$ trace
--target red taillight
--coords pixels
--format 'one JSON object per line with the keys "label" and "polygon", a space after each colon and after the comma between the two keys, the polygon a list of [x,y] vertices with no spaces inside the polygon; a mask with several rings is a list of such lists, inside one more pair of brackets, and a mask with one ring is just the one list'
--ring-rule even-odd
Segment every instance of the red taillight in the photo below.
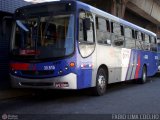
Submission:
{"label": "red taillight", "polygon": [[27,63],[11,63],[10,65],[10,69],[13,70],[28,70],[29,68],[29,64]]}

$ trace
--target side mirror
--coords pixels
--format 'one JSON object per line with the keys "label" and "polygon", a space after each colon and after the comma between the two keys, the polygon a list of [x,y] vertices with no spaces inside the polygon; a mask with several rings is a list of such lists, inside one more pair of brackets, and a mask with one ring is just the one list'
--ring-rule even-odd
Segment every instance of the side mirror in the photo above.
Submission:
{"label": "side mirror", "polygon": [[91,24],[90,26],[91,21],[90,18],[86,18],[83,20],[83,24],[84,30],[88,31],[86,30],[90,30]]}
{"label": "side mirror", "polygon": [[83,31],[84,37],[84,41],[87,41],[87,30],[90,30],[91,25],[90,24],[91,22],[89,18],[85,18],[83,21]]}

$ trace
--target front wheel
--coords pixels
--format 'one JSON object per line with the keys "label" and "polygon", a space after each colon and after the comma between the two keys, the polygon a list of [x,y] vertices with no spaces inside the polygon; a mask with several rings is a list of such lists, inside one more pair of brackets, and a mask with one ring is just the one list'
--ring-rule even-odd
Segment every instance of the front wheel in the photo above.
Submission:
{"label": "front wheel", "polygon": [[96,80],[96,85],[93,89],[93,94],[97,96],[100,96],[105,94],[107,85],[107,76],[105,70],[103,68],[99,68],[99,69],[97,73]]}

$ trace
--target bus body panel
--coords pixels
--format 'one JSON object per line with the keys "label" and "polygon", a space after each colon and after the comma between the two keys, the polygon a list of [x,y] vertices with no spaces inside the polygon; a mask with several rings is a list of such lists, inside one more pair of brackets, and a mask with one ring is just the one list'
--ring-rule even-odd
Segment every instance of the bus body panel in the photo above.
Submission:
{"label": "bus body panel", "polygon": [[[72,72],[75,73],[76,73],[75,66],[71,67],[70,68],[70,63],[74,62],[75,64],[76,59],[77,58],[73,56],[73,57],[66,59],[60,60],[49,62],[31,63],[33,62],[25,62],[11,61],[10,64],[11,74],[20,76],[24,77],[33,78],[39,78],[54,77],[58,76],[65,75]],[[35,73],[33,73],[30,71],[35,71]],[[37,74],[36,72],[37,70]]]}
{"label": "bus body panel", "polygon": [[110,46],[101,45],[97,44],[97,66],[106,65],[107,68],[108,66],[109,78],[108,83],[111,83],[120,81],[119,78],[121,78],[121,73],[117,71],[120,71],[121,67],[120,65],[121,63],[121,49],[119,48],[117,48]]}
{"label": "bus body panel", "polygon": [[[16,83],[13,85],[17,87],[22,87],[20,83],[21,82],[28,82],[32,83],[37,82],[46,82],[51,81],[49,82],[53,83],[53,86],[47,86],[50,88],[55,88],[56,84],[58,85],[56,86],[63,84],[65,81],[68,86],[64,87],[62,86],[56,88],[63,89],[70,89],[68,88],[74,89],[72,88],[77,89],[78,84],[77,80],[78,80],[77,74],[76,63],[76,57],[74,56],[67,59],[60,60],[51,62],[33,63],[20,62],[16,62],[14,61],[10,62],[10,74],[12,83]],[[72,67],[69,65],[72,63],[76,64]],[[32,88],[36,88],[36,83],[35,86],[33,85],[30,86]],[[23,87],[25,86],[24,84]],[[76,86],[75,84],[76,82]],[[29,87],[29,85],[27,86]],[[45,88],[45,85],[44,86]]]}
{"label": "bus body panel", "polygon": [[78,88],[86,88],[95,86],[96,72],[97,72],[96,69],[96,48],[94,51],[89,57],[83,58],[80,54],[77,46],[77,69],[78,73],[77,71],[78,81]]}
{"label": "bus body panel", "polygon": [[[75,50],[77,51],[74,56],[64,60],[65,59],[51,62],[35,63],[17,62],[13,62],[15,61],[10,62],[10,67],[11,71],[10,74],[13,87],[17,87],[44,88],[42,87],[46,88],[67,89],[79,89],[91,87],[95,86],[95,82],[93,82],[93,80],[96,76],[96,70],[94,70],[96,67],[95,60],[96,62],[95,55],[96,52],[95,52],[89,57],[85,58],[85,59],[81,57],[79,53],[77,55],[78,49]],[[38,83],[36,86],[36,82],[41,83],[46,83],[46,82],[54,84],[51,86],[42,86],[38,86]],[[73,68],[69,66],[71,62],[75,62],[75,66]],[[63,87],[63,83],[65,82],[69,85],[67,87],[67,85]],[[47,75],[47,70],[50,73],[48,74]],[[26,83],[30,83],[30,85],[28,84]],[[21,84],[22,82],[23,84],[23,85]],[[45,73],[40,73],[43,72]],[[46,71],[46,76],[45,74]],[[59,87],[58,85],[59,82]],[[76,83],[76,88],[75,86]]]}
{"label": "bus body panel", "polygon": [[147,69],[147,76],[153,76],[157,71],[157,56],[156,52],[145,51],[133,49],[119,48],[117,48],[109,46],[101,45],[97,45],[97,66],[105,65],[108,67],[109,77],[108,83],[112,83],[129,80],[137,79],[142,77],[142,70],[144,65],[146,65]]}
{"label": "bus body panel", "polygon": [[127,80],[137,79],[142,77],[142,71],[144,66],[146,66],[147,70],[147,76],[153,76],[157,71],[157,54],[155,52],[145,51],[133,49],[132,48],[131,53],[127,72],[126,79]]}
{"label": "bus body panel", "polygon": [[78,89],[77,86],[77,75],[74,73],[70,73],[64,76],[61,76],[49,78],[37,79],[25,78],[14,76],[10,74],[11,79],[12,87],[17,88],[35,88],[50,89]]}

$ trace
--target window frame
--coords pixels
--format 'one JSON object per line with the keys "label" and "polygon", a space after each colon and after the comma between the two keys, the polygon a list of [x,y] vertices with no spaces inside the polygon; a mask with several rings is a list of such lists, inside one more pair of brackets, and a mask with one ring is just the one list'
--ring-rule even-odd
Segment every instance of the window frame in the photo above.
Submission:
{"label": "window frame", "polygon": [[[110,24],[111,24],[111,41],[112,41],[112,46],[117,47],[117,48],[124,48],[125,45],[125,31],[124,31],[125,26],[122,23],[119,23],[119,22],[112,20],[110,21]],[[123,42],[123,44],[122,45],[119,45],[120,46],[116,45],[114,43],[115,40],[112,39],[112,36],[118,36],[118,37],[123,37],[123,40],[119,42]],[[118,24],[119,25],[120,34],[116,34],[116,33],[114,33],[114,24]],[[124,32],[124,35],[123,32]],[[123,28],[123,29],[122,29]],[[123,31],[122,30],[123,30]]]}
{"label": "window frame", "polygon": [[[78,33],[78,41],[77,39],[78,43],[78,49],[79,53],[82,58],[86,58],[92,55],[95,50],[96,43],[95,40],[95,26],[96,28],[95,23],[95,19],[93,13],[89,11],[81,9],[79,9],[78,14],[78,20],[77,25],[78,23],[77,27],[78,25],[78,31],[77,29]],[[80,17],[79,17],[81,12],[84,12],[86,15],[87,12],[92,16],[93,20],[92,22],[91,20],[92,24],[93,36],[93,42],[85,41],[86,40],[80,41],[79,37],[80,39],[79,35],[80,25]],[[80,48],[80,44],[90,45],[94,45],[92,46],[94,47],[91,53],[85,56],[82,55]]]}
{"label": "window frame", "polygon": [[[135,32],[137,31],[129,26],[125,26],[124,28],[125,38],[125,48],[132,49],[136,49],[136,36],[135,38],[136,34]],[[132,43],[133,41],[134,44],[135,45],[130,47],[132,48],[126,47],[126,41],[132,41],[130,42]],[[126,30],[125,32],[126,29],[125,28],[129,29],[130,35],[131,36],[126,36]],[[128,39],[129,40],[127,40],[127,39]]]}
{"label": "window frame", "polygon": [[[97,31],[99,28],[98,23],[97,25],[98,21],[99,18],[105,20],[105,24],[106,26],[105,29],[107,30],[102,32],[107,32],[105,33],[110,34],[109,37],[110,42],[111,40],[111,26],[110,19],[108,18],[106,18],[96,14],[95,17],[95,22],[96,26],[95,24],[96,28],[95,30],[96,38],[96,42],[99,44],[104,45],[111,46],[111,43],[109,44],[103,42],[103,39],[101,44],[101,42],[98,42],[97,35]],[[98,19],[97,20],[97,18],[98,18]],[[97,30],[97,28],[98,28],[98,29]]]}
{"label": "window frame", "polygon": [[[82,11],[86,13],[88,12],[89,13],[92,15],[93,21],[91,21],[92,25],[93,35],[93,42],[85,41],[86,40],[80,41],[79,40],[79,29],[78,30],[78,42],[86,43],[87,44],[95,44],[95,28],[94,21],[94,17],[90,11],[85,11],[87,10],[80,9],[78,13],[78,15],[80,15],[80,11],[81,13]],[[80,28],[79,24],[80,20],[79,16],[78,18],[79,18],[78,21],[78,29],[79,27]],[[83,32],[83,34],[84,34],[84,33]],[[83,37],[83,39],[84,39],[84,38]]]}

